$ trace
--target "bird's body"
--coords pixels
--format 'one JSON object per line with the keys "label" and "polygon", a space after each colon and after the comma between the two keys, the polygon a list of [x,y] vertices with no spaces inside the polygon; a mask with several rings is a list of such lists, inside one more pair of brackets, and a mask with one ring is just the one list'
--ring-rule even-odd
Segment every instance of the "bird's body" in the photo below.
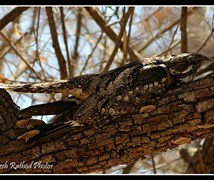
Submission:
{"label": "bird's body", "polygon": [[[65,112],[62,107],[63,112],[57,111],[56,115],[60,113],[59,118],[63,118],[63,126],[66,125],[73,124],[74,121],[81,125],[91,125],[95,127],[100,127],[109,122],[114,121],[117,117],[121,117],[128,114],[135,114],[139,112],[142,107],[153,103],[152,100],[155,97],[160,96],[167,92],[170,87],[182,82],[187,83],[196,80],[198,76],[201,76],[200,71],[203,70],[212,63],[208,58],[199,54],[184,54],[176,56],[171,56],[167,58],[149,58],[144,61],[135,61],[105,73],[80,76],[69,80],[65,80],[49,83],[18,85],[6,85],[5,88],[18,92],[29,92],[34,93],[45,92],[49,93],[54,92],[66,92],[79,99],[77,103],[69,105]],[[29,109],[21,111],[22,117],[26,112],[30,115],[35,115],[35,110]],[[39,107],[38,105],[31,108]],[[63,131],[61,128],[59,132]]]}

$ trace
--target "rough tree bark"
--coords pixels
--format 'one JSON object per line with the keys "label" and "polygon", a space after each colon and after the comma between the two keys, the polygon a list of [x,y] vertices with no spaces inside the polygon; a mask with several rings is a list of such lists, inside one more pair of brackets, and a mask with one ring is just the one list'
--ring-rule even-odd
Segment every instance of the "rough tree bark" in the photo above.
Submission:
{"label": "rough tree bark", "polygon": [[27,144],[15,138],[22,132],[14,126],[17,119],[17,115],[18,111],[8,93],[3,88],[0,92],[0,126],[1,130],[0,139],[0,173],[89,173],[121,164],[131,163],[140,158],[144,159],[148,155],[154,152],[166,151],[168,149],[172,149],[182,144],[190,143],[192,141],[212,136],[214,133],[214,83],[213,79],[214,75],[210,76],[188,84],[184,84],[171,90],[161,98],[153,99],[156,104],[157,108],[153,111],[149,113],[142,113],[126,116],[121,119],[117,119],[113,122],[105,125],[98,130],[88,127],[82,128],[79,127],[68,134],[51,139],[35,145],[31,144]]}

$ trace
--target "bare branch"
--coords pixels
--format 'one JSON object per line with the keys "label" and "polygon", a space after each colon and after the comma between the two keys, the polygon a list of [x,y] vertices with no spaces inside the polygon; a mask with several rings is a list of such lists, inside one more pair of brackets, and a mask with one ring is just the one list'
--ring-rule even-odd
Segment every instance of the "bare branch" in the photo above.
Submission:
{"label": "bare branch", "polygon": [[[117,38],[117,37],[116,33],[112,30],[110,26],[107,26],[107,24],[105,20],[101,17],[95,8],[89,7],[84,8],[87,10],[87,11],[100,27],[101,28],[103,32],[105,32],[108,37],[114,42],[116,42]],[[128,49],[130,55],[132,59],[142,59],[141,55],[137,52],[134,50],[129,46]],[[121,50],[123,50],[123,44],[121,44],[120,47]]]}
{"label": "bare branch", "polygon": [[214,14],[213,12],[212,22],[211,31],[209,35],[204,42],[203,44],[202,42],[202,44],[196,52],[197,53],[199,53],[209,40],[213,35],[214,31]]}
{"label": "bare branch", "polygon": [[181,42],[179,39],[178,41],[177,41],[170,45],[168,49],[164,51],[159,54],[155,54],[153,57],[166,55],[167,53],[179,45]]}
{"label": "bare branch", "polygon": [[155,174],[157,174],[156,165],[154,158],[154,154],[152,152],[151,157],[152,162],[153,172]]}
{"label": "bare branch", "polygon": [[[0,61],[2,61],[2,58],[8,53],[12,50],[12,47],[10,46],[6,48],[3,53],[1,51],[2,54],[0,56]],[[28,32],[24,34],[15,42],[14,41],[14,45],[16,45],[22,41],[23,39],[24,38],[28,35],[30,34]]]}
{"label": "bare branch", "polygon": [[53,45],[53,47],[55,50],[58,61],[60,72],[60,78],[63,79],[67,78],[68,76],[66,66],[66,60],[65,60],[63,55],[61,51],[57,35],[56,27],[54,19],[53,12],[51,7],[46,7],[46,11],[48,19],[50,29]]}
{"label": "bare branch", "polygon": [[[141,47],[138,51],[139,53],[146,49],[150,44],[160,37],[166,32],[172,28],[180,22],[181,18],[178,19],[167,26],[161,30],[153,37],[144,44],[143,47]],[[192,9],[188,11],[188,15],[192,15],[191,14],[195,11],[193,10],[197,8],[192,8]]]}
{"label": "bare branch", "polygon": [[5,26],[11,22],[12,22],[25,11],[30,7],[18,7],[16,8],[15,8],[1,19],[0,20],[0,30],[2,30]]}
{"label": "bare branch", "polygon": [[76,39],[75,40],[74,51],[72,57],[72,62],[73,60],[72,64],[71,69],[72,67],[71,72],[72,70],[72,75],[74,75],[74,67],[77,63],[77,62],[79,55],[78,51],[80,38],[80,35],[82,27],[82,9],[78,9],[77,20],[76,28],[75,37]]}
{"label": "bare branch", "polygon": [[[89,61],[97,47],[99,43],[102,39],[103,35],[103,32],[102,32],[96,43],[91,52],[88,56],[88,58],[87,58],[85,63],[80,73],[81,75],[83,72],[83,70],[84,72],[87,66]],[[105,53],[105,50],[104,51]]]}
{"label": "bare branch", "polygon": [[104,69],[104,72],[107,72],[112,63],[117,52],[122,42],[121,43],[121,39],[124,33],[126,25],[131,14],[133,13],[134,9],[135,8],[130,7],[129,8],[126,14],[122,17],[121,24],[121,28],[118,36],[117,37],[117,38],[114,49]]}
{"label": "bare branch", "polygon": [[144,44],[143,47],[141,47],[138,51],[138,52],[142,52],[144,50],[153,42],[157,39],[163,34],[167,31],[174,27],[176,25],[180,22],[180,17],[179,19],[175,21],[168,26],[161,30],[153,37]]}
{"label": "bare branch", "polygon": [[3,39],[11,48],[11,49],[15,50],[14,51],[21,59],[27,66],[37,77],[39,79],[41,79],[40,75],[33,69],[35,68],[31,68],[33,67],[28,63],[28,61],[24,59],[22,55],[20,54],[16,48],[4,34],[0,31],[0,34]]}
{"label": "bare branch", "polygon": [[[129,44],[131,41],[130,42],[131,34],[132,25],[134,13],[134,11],[131,15],[129,23],[129,28],[127,38],[127,42],[126,49],[128,49],[129,45]],[[121,65],[124,64],[125,64],[125,60],[124,59]]]}
{"label": "bare branch", "polygon": [[67,33],[65,24],[64,15],[63,7],[60,7],[60,12],[62,25],[63,37],[66,50],[67,62],[69,74],[69,78],[73,77],[73,75],[71,61],[69,54],[70,54],[69,51],[67,40]]}
{"label": "bare branch", "polygon": [[188,51],[188,41],[187,37],[188,39],[187,34],[187,21],[188,11],[187,7],[182,7],[181,10],[181,19],[180,23],[181,33],[181,53],[189,52]]}
{"label": "bare branch", "polygon": [[[95,171],[109,173],[113,171],[127,173],[145,172],[164,173],[183,173],[188,165],[191,169],[188,173],[213,173],[213,141],[203,147],[204,139],[214,135],[214,88],[213,75],[187,84],[180,84],[170,87],[170,91],[159,96],[151,98],[152,104],[155,103],[156,109],[147,113],[137,110],[134,103],[132,107],[124,105],[124,108],[134,108],[134,112],[128,112],[122,116],[104,117],[107,123],[99,129],[88,125],[87,118],[95,120],[100,112],[108,114],[115,113],[109,108],[113,102],[116,109],[122,109],[123,107],[110,91],[110,95],[103,96],[103,91],[93,87],[103,82],[104,78],[95,79],[93,83],[87,84],[93,91],[82,95],[93,96],[88,104],[83,99],[85,110],[83,112],[86,124],[82,127],[68,127],[70,131],[54,136],[55,128],[51,138],[45,136],[47,131],[59,124],[47,124],[35,127],[41,132],[35,139],[42,137],[44,141],[29,141],[25,143],[16,139],[28,129],[20,129],[15,126],[19,109],[14,108],[10,98],[4,98],[5,94],[0,90],[0,173],[90,173]],[[70,79],[74,76],[76,72],[81,74],[102,72],[98,77],[103,77],[103,69],[107,70],[114,66],[119,66],[141,57],[136,50],[146,47],[140,53],[145,56],[162,56],[188,50],[188,45],[191,45],[191,52],[201,52],[210,54],[213,34],[212,9],[208,8],[193,8],[189,7],[185,14],[181,15],[181,8],[137,7],[128,18],[125,28],[121,23],[127,13],[128,7],[100,7],[96,8],[88,7],[56,7],[51,9],[50,18],[45,14],[49,12],[44,8],[27,9],[23,14],[8,16],[8,9],[5,17],[0,20],[0,26],[4,32],[1,38],[0,63],[0,79],[3,83],[30,82],[38,81],[49,82],[55,80],[57,74],[68,78],[59,71],[65,70]],[[51,102],[61,99],[60,95],[54,93],[50,95],[42,94],[32,94],[12,93],[14,100],[22,108],[44,102]],[[8,169],[2,168],[5,162],[12,162],[29,164],[35,161],[54,165],[51,169]],[[198,144],[199,150],[195,156],[191,156],[197,142],[186,146],[189,154],[184,155],[185,163],[178,155],[179,148],[174,149],[177,156],[173,156],[174,152],[167,152],[167,156],[161,153],[195,140],[201,140]],[[121,93],[122,88],[111,86],[113,82],[119,82],[125,80],[127,70],[118,77],[109,75],[107,90],[112,87],[112,92]],[[193,30],[195,36],[191,36],[191,44],[188,44],[187,38],[188,34],[182,30],[182,22],[184,18],[191,20],[187,27]],[[52,116],[36,117],[48,123]],[[78,93],[85,90],[85,85],[74,90]],[[155,165],[154,158],[141,161],[147,157],[151,157],[155,153]],[[123,171],[124,165],[119,167],[112,167],[123,164],[129,164]],[[134,92],[129,91],[130,96],[134,101],[135,94],[130,95]],[[92,106],[95,113],[86,111]],[[153,13],[146,17],[147,10]],[[81,111],[82,103],[76,107]],[[72,24],[66,24],[68,17]],[[67,87],[66,92],[74,92]],[[100,105],[107,106],[106,103],[110,104],[106,109]],[[62,118],[62,122],[72,118]],[[51,26],[50,19],[54,22],[54,26]],[[99,26],[91,27],[91,23]],[[73,111],[68,110],[72,117]],[[170,26],[178,20],[176,25]],[[72,32],[68,33],[68,26]],[[54,62],[49,61],[52,56]],[[147,86],[155,87],[151,83]],[[102,101],[109,98],[111,101]],[[45,109],[50,112],[52,108]],[[64,65],[59,60],[59,55]],[[34,112],[39,112],[35,107]],[[3,14],[5,8],[1,8]],[[13,8],[12,12],[19,8]],[[183,30],[189,30],[185,26]],[[186,38],[186,42],[180,42]],[[63,110],[62,115],[67,114]],[[48,30],[49,35],[45,36]],[[199,36],[201,40],[198,44]],[[132,166],[137,162],[136,166]]]}
{"label": "bare branch", "polygon": [[[167,53],[172,49],[172,45],[174,41],[175,36],[179,27],[178,25],[174,32],[172,36],[171,41],[168,48],[165,52],[165,56],[167,56]],[[163,55],[163,52],[162,53]]]}
{"label": "bare branch", "polygon": [[102,31],[106,33],[109,38],[114,42],[116,42],[117,38],[117,37],[116,33],[112,30],[110,26],[109,25],[108,27],[106,22],[97,11],[96,8],[90,7],[85,7],[85,8],[87,11],[95,21],[102,30]]}

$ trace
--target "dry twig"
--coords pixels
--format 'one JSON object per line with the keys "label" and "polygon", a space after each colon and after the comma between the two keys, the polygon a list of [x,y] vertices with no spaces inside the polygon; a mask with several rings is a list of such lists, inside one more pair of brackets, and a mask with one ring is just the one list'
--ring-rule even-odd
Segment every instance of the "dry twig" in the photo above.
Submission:
{"label": "dry twig", "polygon": [[60,78],[63,79],[67,78],[68,76],[66,66],[66,62],[60,48],[59,42],[57,37],[57,33],[56,29],[57,29],[55,24],[52,8],[50,7],[46,7],[46,11],[48,19],[50,29],[53,45],[53,47],[55,50],[58,62],[60,71]]}
{"label": "dry twig", "polygon": [[188,11],[187,7],[182,7],[181,12],[181,19],[180,23],[181,33],[181,53],[189,52],[188,51],[188,46],[187,31],[187,21]]}
{"label": "dry twig", "polygon": [[16,8],[15,8],[1,19],[0,22],[0,30],[2,30],[5,26],[11,22],[12,22],[26,10],[30,7],[18,7]]}
{"label": "dry twig", "polygon": [[[95,8],[89,7],[84,8],[87,10],[87,11],[100,27],[101,28],[103,32],[105,32],[108,37],[113,41],[116,42],[117,38],[117,37],[116,33],[112,30],[110,26],[108,26],[106,22],[99,14]],[[142,59],[141,55],[139,53],[134,50],[129,46],[128,49],[128,51],[132,59]],[[122,50],[123,50],[123,44],[121,44],[119,48]]]}
{"label": "dry twig", "polygon": [[113,51],[104,69],[104,72],[106,72],[110,69],[109,68],[111,65],[118,50],[122,42],[121,43],[121,39],[124,33],[126,25],[131,14],[133,13],[134,9],[135,8],[129,7],[128,11],[127,12],[122,18],[121,24],[121,28],[115,44],[114,50]]}

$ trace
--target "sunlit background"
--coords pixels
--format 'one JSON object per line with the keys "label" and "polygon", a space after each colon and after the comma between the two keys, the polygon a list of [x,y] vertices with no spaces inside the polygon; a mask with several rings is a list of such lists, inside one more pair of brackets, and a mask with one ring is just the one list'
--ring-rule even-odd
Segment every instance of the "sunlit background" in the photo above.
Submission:
{"label": "sunlit background", "polygon": [[[30,7],[25,11],[14,21],[10,23],[1,30],[0,41],[0,81],[11,84],[29,82],[47,82],[61,79],[58,60],[54,49],[45,7]],[[85,7],[72,7],[66,6],[62,8],[58,7],[53,7],[53,11],[60,48],[66,63],[67,78],[76,76],[82,74],[99,73],[103,71],[115,47],[115,43],[111,38],[111,34],[104,32],[102,28],[88,12]],[[144,7],[136,6],[133,14],[127,24],[125,32],[123,36],[123,47],[119,49],[109,69],[115,68],[130,61],[133,57],[128,50],[129,48],[136,53],[137,57],[141,58],[145,57],[162,56],[181,53],[181,32],[180,28],[181,12],[181,7],[161,7],[157,6],[151,7]],[[179,150],[184,147],[191,155],[203,145],[203,140],[189,145],[184,145],[168,152],[161,153],[157,153],[143,161],[139,160],[132,164],[128,165],[121,165],[99,173],[124,173],[153,174],[154,170],[153,166],[155,161],[155,166],[158,173],[164,174],[169,173],[184,173],[187,165],[180,156]],[[214,22],[214,7],[188,7],[187,25],[188,47],[188,52],[197,52],[212,57],[214,44],[213,32]],[[117,34],[120,32],[120,24],[123,14],[127,11],[128,7],[101,6],[96,8],[98,14],[107,24],[107,26]],[[62,97],[58,94],[45,94],[11,93],[13,99],[21,109],[29,106],[35,104],[54,101]],[[16,7],[0,7],[0,20]],[[47,122],[52,116],[46,116],[42,117],[36,117]]]}

